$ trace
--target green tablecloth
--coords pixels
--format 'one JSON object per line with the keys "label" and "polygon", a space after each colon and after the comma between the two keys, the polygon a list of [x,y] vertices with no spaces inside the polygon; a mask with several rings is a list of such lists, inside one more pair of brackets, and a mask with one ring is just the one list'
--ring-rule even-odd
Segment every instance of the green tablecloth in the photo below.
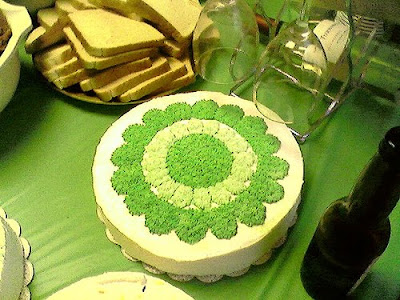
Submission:
{"label": "green tablecloth", "polygon": [[[132,106],[106,106],[80,102],[56,92],[39,78],[33,68],[30,57],[20,48],[22,60],[21,80],[15,95],[11,102],[0,115],[0,203],[10,217],[16,219],[22,226],[23,236],[29,240],[32,248],[30,259],[35,268],[35,276],[30,288],[34,299],[41,299],[84,277],[96,275],[108,271],[145,271],[140,263],[129,261],[122,256],[118,246],[111,243],[106,237],[103,225],[96,216],[95,201],[92,188],[91,166],[95,150],[100,138],[111,124]],[[381,138],[390,127],[400,124],[400,108],[362,91],[357,91],[326,124],[301,147],[305,163],[305,181],[302,202],[297,223],[290,231],[285,245],[275,251],[272,259],[263,265],[252,267],[248,273],[238,278],[226,278],[214,284],[205,284],[195,280],[187,283],[175,282],[165,275],[158,276],[172,283],[197,299],[309,299],[300,282],[299,270],[302,258],[321,215],[330,202],[348,193],[361,170],[374,153]],[[389,246],[355,294],[355,299],[397,299],[400,293],[400,204],[391,215],[393,231]],[[227,92],[226,87],[218,87],[199,80],[185,90],[211,90]],[[250,92],[246,91],[242,97],[249,99]]]}

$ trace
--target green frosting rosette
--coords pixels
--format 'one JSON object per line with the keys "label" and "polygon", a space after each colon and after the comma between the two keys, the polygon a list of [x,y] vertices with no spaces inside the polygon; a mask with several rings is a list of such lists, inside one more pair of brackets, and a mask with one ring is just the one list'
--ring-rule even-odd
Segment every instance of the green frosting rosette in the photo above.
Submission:
{"label": "green frosting rosette", "polygon": [[209,230],[217,239],[229,239],[236,235],[239,222],[248,226],[262,225],[266,221],[267,212],[265,203],[273,203],[282,199],[284,194],[283,187],[277,182],[288,174],[289,165],[286,161],[274,155],[280,149],[280,141],[274,136],[267,133],[267,126],[261,117],[245,116],[242,109],[235,105],[219,105],[212,100],[201,100],[192,105],[184,103],[175,103],[168,106],[165,110],[151,109],[143,115],[141,124],[134,124],[127,127],[123,134],[124,144],[113,152],[111,161],[117,168],[112,177],[112,186],[117,193],[125,197],[124,202],[133,216],[145,216],[145,225],[152,234],[164,235],[174,231],[180,240],[186,243],[193,244],[203,239]]}

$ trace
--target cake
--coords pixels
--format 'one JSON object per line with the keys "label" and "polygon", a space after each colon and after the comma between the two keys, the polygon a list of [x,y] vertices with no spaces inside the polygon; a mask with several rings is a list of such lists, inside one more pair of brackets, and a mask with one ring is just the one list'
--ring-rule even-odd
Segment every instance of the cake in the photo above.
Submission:
{"label": "cake", "polygon": [[11,37],[11,29],[5,16],[1,10],[0,11],[0,57],[3,52],[4,52],[9,40]]}
{"label": "cake", "polygon": [[20,237],[21,230],[19,224],[14,220],[7,218],[5,212],[0,207],[0,299],[5,300],[30,299],[30,293],[27,287],[33,276],[33,268],[31,263],[27,259],[30,252],[30,247],[27,241]]}
{"label": "cake", "polygon": [[118,300],[123,299],[166,299],[187,300],[194,299],[177,288],[162,280],[139,272],[110,272],[97,276],[85,278],[59,291],[48,298],[48,300],[66,300],[73,299],[77,300],[98,299]]}
{"label": "cake", "polygon": [[195,277],[202,281],[209,282],[218,280],[225,275],[236,276],[244,274],[251,265],[264,263],[271,255],[272,250],[284,242],[289,228],[296,220],[303,178],[303,160],[298,144],[286,126],[263,118],[252,102],[214,92],[192,92],[160,97],[135,107],[119,119],[106,131],[97,148],[92,169],[94,190],[99,218],[104,222],[108,239],[121,246],[122,253],[131,259],[141,261],[146,269],[153,272],[166,272],[174,279],[184,281]]}

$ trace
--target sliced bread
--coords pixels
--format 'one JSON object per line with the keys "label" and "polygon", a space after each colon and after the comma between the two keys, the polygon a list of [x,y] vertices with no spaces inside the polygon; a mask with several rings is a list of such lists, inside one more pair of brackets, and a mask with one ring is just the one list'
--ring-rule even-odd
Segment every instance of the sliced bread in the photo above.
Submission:
{"label": "sliced bread", "polygon": [[162,34],[153,27],[143,22],[136,21],[114,13],[101,9],[90,9],[86,10],[82,10],[69,14],[72,29],[88,53],[95,56],[108,56],[139,49],[153,47],[157,47],[162,45],[165,38]]}
{"label": "sliced bread", "polygon": [[64,40],[66,40],[62,30],[68,23],[68,19],[64,16],[60,16],[56,22],[51,27],[47,29],[41,26],[36,27],[28,36],[25,43],[25,49],[27,52],[32,54],[44,49]]}
{"label": "sliced bread", "polygon": [[88,91],[99,88],[108,84],[124,76],[126,76],[132,73],[140,71],[147,68],[151,67],[152,63],[151,58],[145,58],[143,59],[123,64],[113,67],[104,70],[96,74],[81,82],[80,81],[80,86],[83,91]]}
{"label": "sliced bread", "polygon": [[63,76],[60,77],[52,81],[59,89],[64,89],[76,84],[83,80],[84,80],[90,76],[90,72],[89,71],[83,68],[75,71],[70,74]]}
{"label": "sliced bread", "polygon": [[94,89],[94,91],[102,101],[109,101],[113,98],[118,96],[138,85],[142,82],[166,72],[170,69],[167,59],[163,57],[159,57],[153,62],[152,66],[148,68],[141,71],[135,72],[122,77],[98,89]]}
{"label": "sliced bread", "polygon": [[133,7],[125,0],[89,0],[92,4],[100,8],[103,8],[117,12],[117,13],[134,20],[140,21],[144,20],[137,14],[133,11]]}
{"label": "sliced bread", "polygon": [[54,25],[57,21],[59,19],[60,15],[59,11],[58,11],[53,7],[49,7],[51,8],[40,9],[37,13],[37,19],[39,24],[47,30],[48,29]]}
{"label": "sliced bread", "polygon": [[168,55],[176,58],[180,58],[184,54],[188,47],[186,45],[182,45],[177,42],[174,40],[165,40],[163,45],[161,48],[162,51]]}
{"label": "sliced bread", "polygon": [[71,0],[72,5],[76,8],[80,10],[86,9],[90,9],[98,7],[92,3],[88,0]]}
{"label": "sliced bread", "polygon": [[170,83],[164,85],[150,94],[151,97],[155,96],[159,96],[169,94],[177,90],[194,82],[195,80],[195,74],[193,70],[191,61],[190,57],[188,53],[186,53],[180,60],[184,65],[186,69],[186,73],[170,82]]}
{"label": "sliced bread", "polygon": [[192,35],[201,11],[201,7],[194,0],[170,0],[166,1],[154,0],[127,0],[134,7],[134,11],[143,17],[154,23],[157,29],[167,36],[172,37],[181,44],[188,44]]}
{"label": "sliced bread", "polygon": [[72,29],[69,27],[65,27],[63,30],[66,37],[68,41],[74,49],[82,62],[85,68],[90,69],[95,69],[100,70],[104,69],[120,64],[132,61],[141,59],[147,57],[154,57],[158,52],[158,48],[147,48],[129,51],[110,56],[100,57],[89,54],[76,36]]}
{"label": "sliced bread", "polygon": [[47,70],[43,70],[42,73],[44,77],[48,79],[48,81],[52,82],[58,79],[59,78],[69,75],[77,71],[78,70],[83,68],[82,64],[81,63],[78,59],[77,57],[74,57],[64,63],[55,66]]}
{"label": "sliced bread", "polygon": [[33,58],[35,65],[39,71],[49,70],[52,66],[60,64],[66,62],[74,56],[71,46],[67,44],[58,44],[43,51],[35,54]]}
{"label": "sliced bread", "polygon": [[55,3],[55,9],[60,13],[67,14],[72,13],[78,10],[73,4],[71,0],[56,0]]}
{"label": "sliced bread", "polygon": [[177,78],[178,78],[186,73],[186,69],[184,64],[178,60],[172,57],[167,59],[170,66],[170,70],[159,75],[151,78],[141,83],[117,97],[122,102],[127,102],[137,100],[145,96],[150,94],[163,86],[168,85],[168,83],[172,81]]}

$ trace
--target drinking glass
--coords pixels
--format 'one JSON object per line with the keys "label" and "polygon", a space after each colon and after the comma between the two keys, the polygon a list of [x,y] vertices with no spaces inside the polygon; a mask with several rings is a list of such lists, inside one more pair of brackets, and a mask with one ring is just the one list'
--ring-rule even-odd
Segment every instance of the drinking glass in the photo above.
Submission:
{"label": "drinking glass", "polygon": [[254,73],[257,60],[257,49],[259,41],[259,34],[255,14],[245,0],[208,0],[203,8],[193,35],[193,54],[196,73],[207,81],[219,84],[237,84],[246,80]]}
{"label": "drinking glass", "polygon": [[[260,112],[266,117],[274,121],[286,123],[300,142],[304,142],[317,125],[325,118],[331,102],[325,98],[325,90],[330,78],[327,57],[319,40],[308,25],[308,13],[311,0],[304,0],[298,19],[279,32],[275,38],[270,41],[261,56],[255,75],[255,81],[253,89],[253,100]],[[272,109],[279,117],[279,119],[269,113]]]}

